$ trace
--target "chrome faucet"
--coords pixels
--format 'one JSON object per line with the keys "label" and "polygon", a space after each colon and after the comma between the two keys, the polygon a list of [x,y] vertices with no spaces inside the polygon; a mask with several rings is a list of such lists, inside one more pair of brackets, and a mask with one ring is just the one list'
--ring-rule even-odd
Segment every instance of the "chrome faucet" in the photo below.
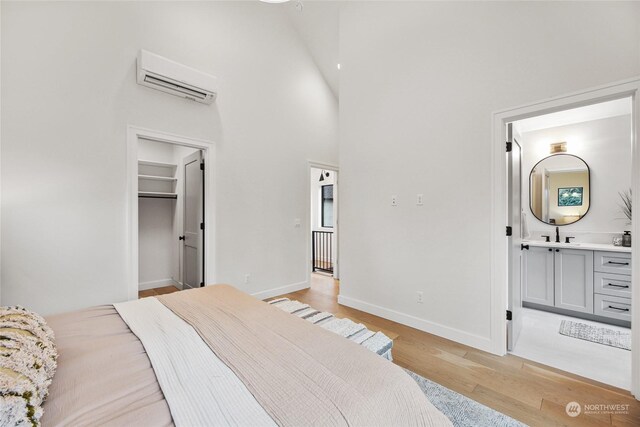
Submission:
{"label": "chrome faucet", "polygon": [[560,243],[559,227],[556,227],[556,234],[555,241],[556,243]]}

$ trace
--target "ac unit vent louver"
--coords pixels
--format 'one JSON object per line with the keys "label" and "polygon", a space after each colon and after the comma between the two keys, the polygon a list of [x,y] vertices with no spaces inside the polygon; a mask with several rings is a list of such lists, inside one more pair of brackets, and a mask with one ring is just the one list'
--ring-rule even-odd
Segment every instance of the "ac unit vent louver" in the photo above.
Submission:
{"label": "ac unit vent louver", "polygon": [[137,82],[141,85],[202,103],[210,104],[215,100],[217,93],[217,79],[213,76],[183,65],[147,51],[141,50],[138,55],[137,68]]}

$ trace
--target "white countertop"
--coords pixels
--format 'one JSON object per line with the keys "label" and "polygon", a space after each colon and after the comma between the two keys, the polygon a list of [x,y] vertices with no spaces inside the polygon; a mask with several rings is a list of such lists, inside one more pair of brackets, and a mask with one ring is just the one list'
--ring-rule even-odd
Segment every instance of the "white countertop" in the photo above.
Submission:
{"label": "white countertop", "polygon": [[611,244],[583,243],[560,243],[529,240],[522,240],[522,243],[530,246],[539,247],[559,248],[576,249],[616,252],[631,253],[632,249],[631,247],[615,246]]}

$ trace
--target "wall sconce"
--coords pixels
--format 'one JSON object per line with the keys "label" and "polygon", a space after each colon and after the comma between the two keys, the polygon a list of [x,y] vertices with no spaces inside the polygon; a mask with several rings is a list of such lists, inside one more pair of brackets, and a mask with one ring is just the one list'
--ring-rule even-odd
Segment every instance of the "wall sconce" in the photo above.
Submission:
{"label": "wall sconce", "polygon": [[567,143],[565,142],[560,142],[556,143],[550,144],[550,154],[554,154],[563,153],[567,152]]}
{"label": "wall sconce", "polygon": [[330,175],[330,173],[326,171],[323,170],[321,173],[319,180],[321,182],[325,180],[325,176],[327,179]]}

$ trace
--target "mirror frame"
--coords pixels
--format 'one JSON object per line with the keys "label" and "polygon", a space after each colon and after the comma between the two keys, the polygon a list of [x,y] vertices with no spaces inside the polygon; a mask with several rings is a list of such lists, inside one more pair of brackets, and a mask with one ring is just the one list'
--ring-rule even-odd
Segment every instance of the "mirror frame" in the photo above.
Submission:
{"label": "mirror frame", "polygon": [[[590,168],[587,162],[580,157],[572,154],[566,153],[557,153],[545,157],[536,163],[532,168],[529,174],[529,189],[528,193],[529,197],[529,209],[533,217],[543,224],[553,226],[565,226],[572,225],[578,222],[584,218],[588,213],[591,207],[591,175]],[[589,196],[588,200],[589,204],[588,208],[582,216],[577,220],[573,222],[566,224],[552,224],[545,222],[541,219],[537,217],[532,208],[531,185],[531,181],[533,172],[540,163],[547,159],[563,155],[568,156],[574,157],[578,159],[583,162],[586,166],[588,174]]]}

